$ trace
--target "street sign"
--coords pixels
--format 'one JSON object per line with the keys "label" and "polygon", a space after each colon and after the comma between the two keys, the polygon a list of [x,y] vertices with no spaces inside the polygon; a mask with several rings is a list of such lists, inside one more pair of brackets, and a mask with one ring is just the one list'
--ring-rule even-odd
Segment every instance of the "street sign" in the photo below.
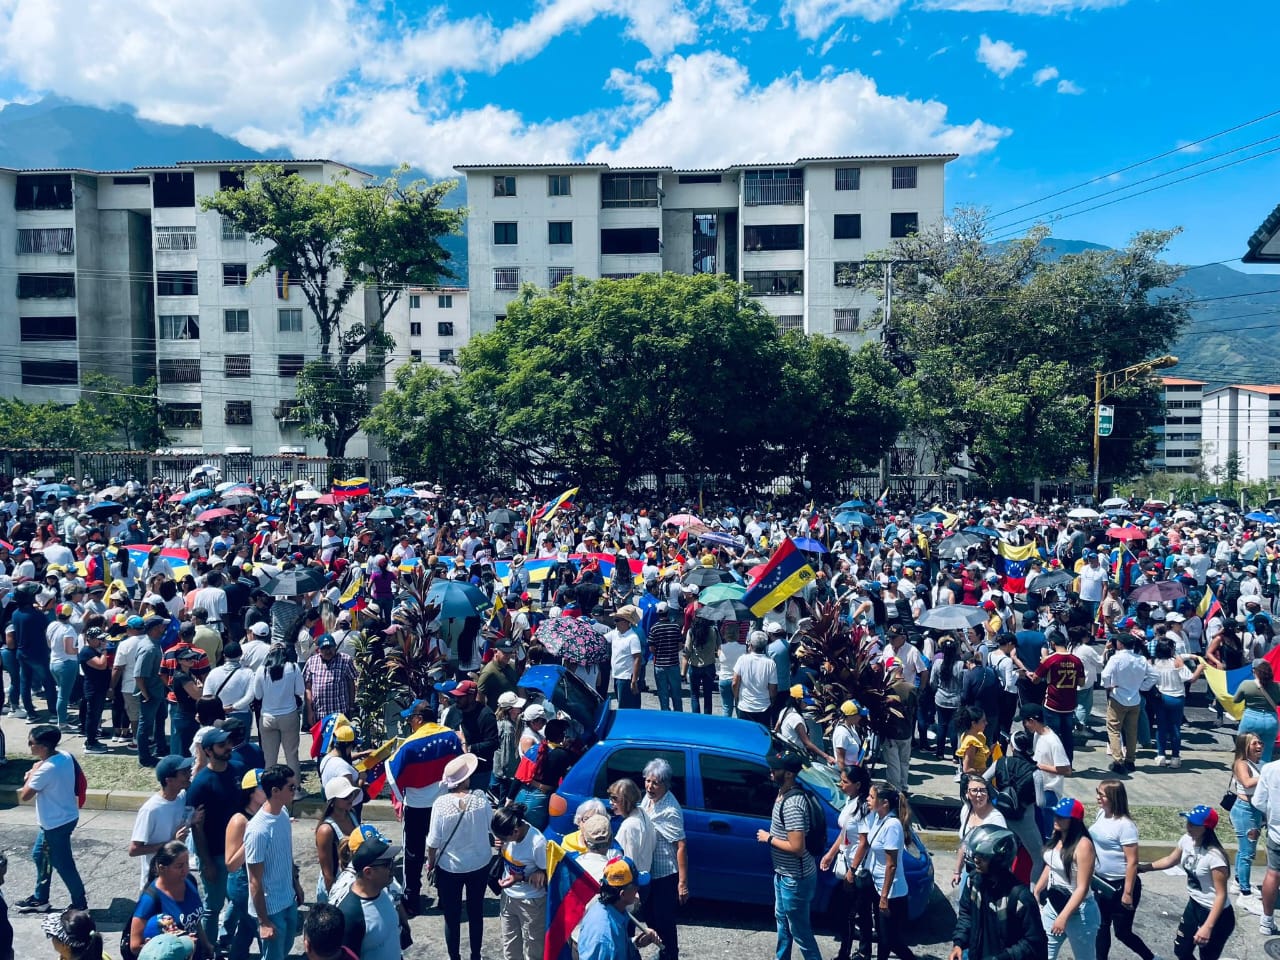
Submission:
{"label": "street sign", "polygon": [[1098,410],[1098,426],[1097,431],[1099,437],[1106,437],[1111,435],[1113,431],[1114,421],[1114,406],[1110,405],[1099,405]]}

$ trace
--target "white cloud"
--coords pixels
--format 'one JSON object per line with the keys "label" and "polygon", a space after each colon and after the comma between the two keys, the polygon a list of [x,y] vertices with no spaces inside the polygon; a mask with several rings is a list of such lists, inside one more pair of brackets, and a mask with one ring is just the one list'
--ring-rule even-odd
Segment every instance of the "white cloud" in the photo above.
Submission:
{"label": "white cloud", "polygon": [[845,25],[841,25],[825,40],[820,49],[819,56],[824,57],[829,53],[831,49],[843,40],[845,32]]}
{"label": "white cloud", "polygon": [[919,5],[924,10],[941,10],[961,12],[998,12],[1048,16],[1086,10],[1097,10],[1125,5],[1128,0],[920,0]]}
{"label": "white cloud", "polygon": [[620,93],[625,101],[638,113],[646,113],[654,107],[659,99],[659,93],[655,87],[637,75],[618,68],[613,68],[605,84],[606,89],[614,90]]}
{"label": "white cloud", "polygon": [[1056,88],[1058,93],[1066,95],[1080,95],[1084,93],[1084,89],[1072,81],[1067,79],[1060,79]]}
{"label": "white cloud", "polygon": [[754,9],[753,0],[714,0],[715,17],[713,21],[713,27],[728,29],[737,32],[757,32],[765,28],[769,22],[769,16]]}
{"label": "white cloud", "polygon": [[1178,152],[1191,154],[1203,152],[1203,145],[1198,142],[1191,142],[1184,140],[1178,140],[1176,145]]}
{"label": "white cloud", "polygon": [[850,17],[875,22],[893,17],[903,5],[904,0],[785,0],[782,9],[783,21],[793,23],[797,32],[802,38],[816,40],[839,19]]}
{"label": "white cloud", "polygon": [[1024,65],[1028,52],[1016,48],[1006,41],[1000,40],[994,41],[984,33],[980,38],[976,59],[1002,80]]}
{"label": "white cloud", "polygon": [[1046,66],[1034,72],[1033,81],[1036,86],[1040,86],[1059,77],[1059,72],[1057,68],[1053,66]]}

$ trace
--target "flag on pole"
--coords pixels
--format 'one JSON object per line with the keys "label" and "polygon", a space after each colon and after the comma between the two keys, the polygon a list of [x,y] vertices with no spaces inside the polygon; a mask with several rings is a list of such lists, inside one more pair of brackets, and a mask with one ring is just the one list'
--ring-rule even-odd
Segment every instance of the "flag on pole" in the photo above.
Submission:
{"label": "flag on pole", "polygon": [[1222,607],[1211,587],[1206,585],[1205,591],[1196,609],[1196,614],[1206,623],[1214,617],[1222,614]]}
{"label": "flag on pole", "polygon": [[762,616],[800,590],[815,577],[815,573],[793,541],[788,536],[766,563],[756,568],[759,572],[750,583],[742,602],[757,616]]}
{"label": "flag on pole", "polygon": [[1026,592],[1025,578],[1030,561],[1039,557],[1038,549],[1033,543],[1017,546],[1001,541],[996,541],[995,569],[1003,578],[1004,589],[1013,594],[1022,594]]}
{"label": "flag on pole", "polygon": [[332,484],[332,493],[337,500],[370,495],[370,480],[366,477],[356,477],[345,480],[334,480]]}
{"label": "flag on pole", "polygon": [[556,498],[538,509],[531,518],[531,522],[541,520],[550,520],[564,506],[571,503],[580,488],[576,487],[564,492]]}

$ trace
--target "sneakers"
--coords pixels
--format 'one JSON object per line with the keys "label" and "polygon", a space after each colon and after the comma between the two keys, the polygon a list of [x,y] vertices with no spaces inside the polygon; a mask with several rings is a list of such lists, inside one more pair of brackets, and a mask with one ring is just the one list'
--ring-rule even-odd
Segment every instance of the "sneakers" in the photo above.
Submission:
{"label": "sneakers", "polygon": [[28,713],[23,708],[19,707],[12,710],[10,714],[13,718],[25,720],[28,718]]}
{"label": "sneakers", "polygon": [[19,913],[48,913],[52,911],[52,906],[48,900],[38,900],[34,895],[17,902],[15,906]]}
{"label": "sneakers", "polygon": [[1169,761],[1167,757],[1162,755],[1157,758],[1156,763],[1156,767],[1164,767],[1169,765]]}
{"label": "sneakers", "polygon": [[[1276,935],[1276,929],[1273,918],[1269,916],[1265,916],[1260,919],[1259,927],[1259,931],[1262,935],[1271,936]],[[21,904],[19,907],[21,913]]]}
{"label": "sneakers", "polygon": [[77,725],[69,723],[59,724],[58,728],[62,733],[79,734],[81,729]]}
{"label": "sneakers", "polygon": [[1126,768],[1123,762],[1116,762],[1110,763],[1109,767],[1110,771],[1118,774],[1122,774],[1126,772]]}
{"label": "sneakers", "polygon": [[106,754],[110,752],[107,746],[99,742],[93,743],[86,743],[84,749],[86,753],[99,754]]}
{"label": "sneakers", "polygon": [[1171,757],[1170,766],[1175,769],[1180,768],[1181,764],[1181,757],[1176,756],[1172,758]]}

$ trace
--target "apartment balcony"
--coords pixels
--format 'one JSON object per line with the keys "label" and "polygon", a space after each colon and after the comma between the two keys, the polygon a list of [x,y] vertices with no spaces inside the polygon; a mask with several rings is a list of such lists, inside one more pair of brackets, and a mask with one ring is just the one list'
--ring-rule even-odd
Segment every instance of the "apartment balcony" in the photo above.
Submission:
{"label": "apartment balcony", "polygon": [[804,195],[804,182],[802,178],[763,180],[744,180],[743,185],[743,198],[745,206],[802,205]]}

